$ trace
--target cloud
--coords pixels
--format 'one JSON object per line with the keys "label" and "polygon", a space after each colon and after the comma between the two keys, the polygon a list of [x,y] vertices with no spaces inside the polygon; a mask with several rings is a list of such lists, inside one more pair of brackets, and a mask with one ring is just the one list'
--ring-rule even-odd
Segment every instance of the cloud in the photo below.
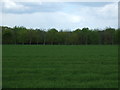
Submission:
{"label": "cloud", "polygon": [[103,6],[97,7],[95,7],[83,6],[77,9],[76,11],[78,11],[77,14],[83,17],[84,17],[84,21],[86,22],[90,21],[91,23],[96,21],[100,21],[101,22],[102,21],[107,22],[108,21],[112,21],[113,19],[113,22],[116,21],[115,25],[117,23],[118,17],[118,4],[116,3],[110,3]]}
{"label": "cloud", "polygon": [[106,12],[111,12],[109,11],[113,12],[111,11],[116,10],[117,6],[116,4],[111,3],[109,4],[108,2],[104,3],[106,2],[101,3],[103,2],[85,2],[87,3],[83,2],[60,2],[62,3],[58,2],[60,3],[56,2],[43,2],[39,0],[38,1],[40,2],[33,2],[33,0],[26,0],[29,2],[16,2],[13,0],[3,0],[3,4],[4,2],[3,6],[4,10],[3,12],[8,13],[13,13],[18,14],[23,13],[21,14],[25,13],[29,13],[44,12],[56,12],[65,10],[63,11],[68,12],[70,11],[71,13],[71,11],[74,12],[77,10],[74,10],[79,8],[81,9],[77,11],[81,11],[86,13],[86,9],[90,14],[92,10],[93,11],[99,11],[96,13],[100,14],[98,13],[105,15],[106,15]]}
{"label": "cloud", "polygon": [[20,9],[25,7],[22,5],[16,4],[15,2],[8,0],[6,0],[4,3],[4,7],[7,9]]}
{"label": "cloud", "polygon": [[[29,9],[26,9],[26,11],[19,13],[17,12],[11,13],[5,12],[7,13],[3,13],[3,25],[13,26],[17,25],[18,26],[24,26],[28,28],[43,28],[47,29],[49,28],[66,29],[73,29],[86,27],[93,28],[99,28],[112,27],[117,28],[118,21],[117,23],[118,18],[117,9],[118,9],[117,4],[118,3],[109,3],[102,5],[101,5],[98,7],[94,7],[83,5],[79,4],[81,5],[76,4],[72,5],[72,3],[68,4],[70,3],[42,3],[39,5],[35,3],[17,3],[15,4],[19,6],[19,8],[23,8],[20,5],[29,7]],[[17,11],[19,10],[14,10]],[[12,9],[11,7],[10,9]],[[11,12],[11,10],[9,11]]]}
{"label": "cloud", "polygon": [[76,23],[82,22],[80,21],[82,20],[80,16],[72,16],[71,18],[71,22]]}
{"label": "cloud", "polygon": [[100,28],[101,27],[105,26],[103,27],[110,27],[108,26],[116,28],[118,27],[118,4],[116,3],[109,3],[111,4],[107,4],[102,7],[98,7],[94,8],[94,7],[87,9],[90,11],[88,16],[87,14],[86,13],[86,18],[88,17],[92,20],[89,21],[93,22],[93,25],[95,25]]}
{"label": "cloud", "polygon": [[13,13],[14,12],[22,12],[30,9],[29,8],[29,7],[23,5],[19,3],[17,3],[11,0],[6,0],[4,1],[3,2],[3,10],[4,8],[3,12],[9,13],[9,12]]}
{"label": "cloud", "polygon": [[10,13],[19,14],[23,13],[21,14],[25,13],[29,13],[44,12],[55,12],[61,10],[64,4],[61,2],[62,3],[53,2],[55,3],[51,2],[33,2],[33,0],[27,0],[31,2],[16,2],[13,0],[3,0],[3,10],[4,8],[3,12],[6,13]]}
{"label": "cloud", "polygon": [[109,17],[107,16],[116,17],[118,14],[118,3],[113,3],[111,4],[106,5],[103,7],[99,8],[98,13],[104,16]]}

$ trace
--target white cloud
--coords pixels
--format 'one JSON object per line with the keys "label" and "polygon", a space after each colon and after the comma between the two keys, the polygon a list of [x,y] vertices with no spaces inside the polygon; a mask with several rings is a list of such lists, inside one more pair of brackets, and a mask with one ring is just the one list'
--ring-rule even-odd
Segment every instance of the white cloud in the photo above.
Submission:
{"label": "white cloud", "polygon": [[45,2],[119,2],[119,0],[13,0],[11,1],[20,2],[42,2],[40,1]]}
{"label": "white cloud", "polygon": [[3,18],[3,23],[4,25],[13,26],[17,25],[20,26],[24,26],[28,28],[47,28],[54,28],[52,27],[59,29],[73,29],[86,27],[93,28],[104,28],[108,26],[112,27],[117,28],[118,21],[117,23],[118,17],[116,16],[118,16],[117,12],[118,6],[117,8],[117,3],[110,3],[112,4],[108,4],[102,7],[94,7],[82,6],[78,9],[79,8],[76,8],[78,12],[76,14],[73,10],[73,12],[57,11],[59,12],[40,12],[27,14],[27,13],[18,14],[10,13],[4,13]]}
{"label": "white cloud", "polygon": [[99,10],[99,14],[106,16],[109,16],[116,17],[118,13],[118,3],[113,3],[111,4],[106,5],[103,7],[99,8],[98,12]]}
{"label": "white cloud", "polygon": [[50,12],[52,13],[48,12],[50,13],[44,12],[38,12],[40,13],[24,14],[16,14],[4,13],[3,16],[3,25],[5,25],[12,26],[12,27],[16,25],[19,26],[24,26],[30,28],[43,28],[47,29],[48,28],[52,28],[54,27],[58,29],[66,29],[70,28],[69,29],[78,27],[78,25],[81,21],[82,23],[82,20],[80,16],[74,15],[72,13],[72,15],[62,12],[53,12],[55,13]]}
{"label": "white cloud", "polygon": [[82,20],[80,16],[73,16],[72,15],[71,20],[73,23],[78,23],[82,21],[80,20]]}
{"label": "white cloud", "polygon": [[6,11],[6,9],[9,10],[25,10],[30,8],[23,5],[17,3],[11,0],[6,0],[2,2],[4,3],[3,6],[3,7]]}
{"label": "white cloud", "polygon": [[118,27],[118,4],[116,3],[109,3],[111,4],[107,4],[103,6],[99,7],[91,7],[85,6],[87,7],[83,6],[78,9],[79,11],[79,13],[78,14],[85,19],[83,21],[82,24],[85,25],[89,27],[96,28],[101,28],[110,27],[108,26],[116,28]]}
{"label": "white cloud", "polygon": [[0,25],[2,25],[2,13],[0,13]]}
{"label": "white cloud", "polygon": [[80,7],[79,10],[79,14],[81,14],[81,15],[89,17],[90,16],[91,17],[95,17],[93,18],[97,17],[98,19],[98,17],[103,18],[109,19],[108,18],[110,19],[115,18],[117,18],[118,14],[118,3],[109,3],[111,4],[107,4],[103,6],[99,7],[93,7],[85,6],[87,7],[84,6]]}
{"label": "white cloud", "polygon": [[[63,22],[68,21],[66,22],[73,23],[78,23],[83,21],[84,20],[82,16],[77,15],[63,12],[55,12],[54,15],[59,16]],[[54,20],[54,17],[53,18]],[[59,21],[58,20],[58,22],[59,22]]]}

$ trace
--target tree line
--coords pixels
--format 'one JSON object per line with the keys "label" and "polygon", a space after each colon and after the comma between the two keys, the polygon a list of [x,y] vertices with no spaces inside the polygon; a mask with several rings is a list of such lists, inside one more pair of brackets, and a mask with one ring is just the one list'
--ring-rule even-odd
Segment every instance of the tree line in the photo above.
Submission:
{"label": "tree line", "polygon": [[113,45],[118,44],[119,40],[118,39],[118,35],[119,29],[112,28],[110,27],[103,30],[95,29],[94,30],[87,28],[77,29],[72,31],[66,30],[68,31],[62,30],[58,31],[57,29],[53,28],[47,30],[39,29],[28,29],[22,26],[16,26],[12,28],[10,27],[4,26],[0,26],[1,29],[2,27],[2,44],[31,44],[29,45],[33,44],[50,45],[105,45],[109,44]]}

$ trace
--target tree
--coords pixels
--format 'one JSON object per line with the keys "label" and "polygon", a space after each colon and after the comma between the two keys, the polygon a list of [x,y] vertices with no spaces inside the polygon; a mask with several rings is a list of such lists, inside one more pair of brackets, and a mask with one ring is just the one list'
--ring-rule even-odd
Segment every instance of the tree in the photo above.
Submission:
{"label": "tree", "polygon": [[81,34],[82,37],[81,38],[82,44],[86,44],[87,46],[88,40],[88,34],[89,28],[83,28]]}
{"label": "tree", "polygon": [[45,30],[37,29],[28,29],[24,27],[23,26],[19,27],[16,26],[12,28],[5,26],[1,26],[2,30],[3,41],[2,39],[3,44],[24,44],[22,45],[27,44],[44,44],[42,45],[48,44],[55,45],[53,44],[58,45],[58,44],[67,45],[79,45],[83,44],[86,45],[91,44],[89,45],[93,44],[97,44],[101,45],[106,44],[113,44],[111,45],[118,44],[119,42],[119,37],[118,39],[119,33],[119,29],[110,28],[110,27],[103,30],[96,29],[92,30],[88,29],[90,28],[85,28],[79,29],[79,28],[73,31],[62,31],[64,30],[59,31],[54,28],[46,30],[45,32]]}
{"label": "tree", "polygon": [[3,44],[13,44],[13,33],[11,29],[12,28],[6,27],[2,27],[2,32]]}
{"label": "tree", "polygon": [[57,40],[57,35],[58,31],[54,28],[50,29],[49,29],[47,33],[47,43],[50,43],[51,45],[56,44]]}

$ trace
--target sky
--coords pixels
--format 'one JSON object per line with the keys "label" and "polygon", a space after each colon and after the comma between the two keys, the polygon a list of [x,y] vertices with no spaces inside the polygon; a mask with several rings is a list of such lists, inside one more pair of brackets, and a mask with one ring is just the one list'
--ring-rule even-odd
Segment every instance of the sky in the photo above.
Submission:
{"label": "sky", "polygon": [[73,30],[79,28],[87,27],[93,29],[103,29],[107,27],[118,28],[118,3],[116,2],[16,2],[13,0],[6,0],[1,3],[0,4],[0,8],[2,8],[0,11],[0,18],[2,21],[1,23],[0,21],[0,25],[13,27],[16,26],[23,26],[29,28],[35,28],[46,29],[55,28],[59,30],[63,29],[66,30]]}

